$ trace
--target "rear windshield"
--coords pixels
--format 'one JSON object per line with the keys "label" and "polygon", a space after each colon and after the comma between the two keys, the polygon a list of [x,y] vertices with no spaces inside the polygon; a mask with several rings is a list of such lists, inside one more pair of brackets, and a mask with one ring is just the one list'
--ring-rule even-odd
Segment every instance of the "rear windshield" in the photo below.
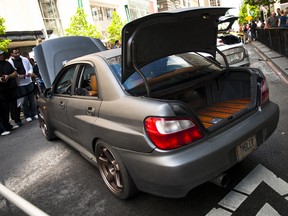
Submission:
{"label": "rear windshield", "polygon": [[[205,54],[206,58],[200,54],[192,53],[184,53],[170,56],[162,58],[151,63],[139,69],[146,79],[151,91],[157,91],[168,87],[177,85],[181,83],[190,81],[197,78],[206,76],[212,74],[223,72],[223,68],[214,62],[209,59],[210,58],[209,54]],[[143,79],[136,70],[123,84],[125,90],[134,95],[140,95],[146,91]],[[119,56],[108,60],[114,74],[121,83],[121,57]]]}

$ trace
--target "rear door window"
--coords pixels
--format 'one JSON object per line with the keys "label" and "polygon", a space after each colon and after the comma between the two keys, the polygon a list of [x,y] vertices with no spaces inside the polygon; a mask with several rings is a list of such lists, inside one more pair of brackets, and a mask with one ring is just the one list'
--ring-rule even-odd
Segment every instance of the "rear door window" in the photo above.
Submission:
{"label": "rear door window", "polygon": [[95,68],[89,64],[83,64],[79,66],[80,68],[78,77],[75,84],[74,95],[85,96],[98,96],[98,89],[97,80],[95,72]]}

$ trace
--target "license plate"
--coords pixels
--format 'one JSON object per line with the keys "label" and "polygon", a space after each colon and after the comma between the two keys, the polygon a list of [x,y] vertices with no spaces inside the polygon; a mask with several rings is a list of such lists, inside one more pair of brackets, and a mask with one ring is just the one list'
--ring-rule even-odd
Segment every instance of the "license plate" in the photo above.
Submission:
{"label": "license plate", "polygon": [[256,149],[257,149],[257,142],[256,137],[255,135],[251,137],[236,147],[236,152],[238,161],[240,161],[242,160],[252,152]]}

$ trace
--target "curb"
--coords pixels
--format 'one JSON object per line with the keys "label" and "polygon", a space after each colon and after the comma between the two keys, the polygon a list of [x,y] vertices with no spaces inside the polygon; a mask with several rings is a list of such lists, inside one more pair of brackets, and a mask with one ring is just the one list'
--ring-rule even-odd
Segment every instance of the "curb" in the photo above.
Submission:
{"label": "curb", "polygon": [[279,71],[287,80],[288,78],[288,58],[276,52],[269,48],[265,45],[257,41],[254,41],[250,43],[256,50],[263,60],[265,60],[268,64],[273,70],[275,69]]}

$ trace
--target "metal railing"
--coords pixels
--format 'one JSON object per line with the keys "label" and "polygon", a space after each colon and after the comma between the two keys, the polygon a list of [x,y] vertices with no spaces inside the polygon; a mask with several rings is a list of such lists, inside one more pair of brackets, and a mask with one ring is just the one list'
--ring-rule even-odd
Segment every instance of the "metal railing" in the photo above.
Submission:
{"label": "metal railing", "polygon": [[2,195],[5,199],[10,201],[11,202],[27,214],[31,216],[48,216],[48,214],[47,214],[27,201],[15,193],[10,190],[0,183],[0,195]]}
{"label": "metal railing", "polygon": [[256,39],[260,42],[276,52],[283,55],[284,56],[288,57],[288,28],[268,28],[270,29],[257,28],[256,31]]}

